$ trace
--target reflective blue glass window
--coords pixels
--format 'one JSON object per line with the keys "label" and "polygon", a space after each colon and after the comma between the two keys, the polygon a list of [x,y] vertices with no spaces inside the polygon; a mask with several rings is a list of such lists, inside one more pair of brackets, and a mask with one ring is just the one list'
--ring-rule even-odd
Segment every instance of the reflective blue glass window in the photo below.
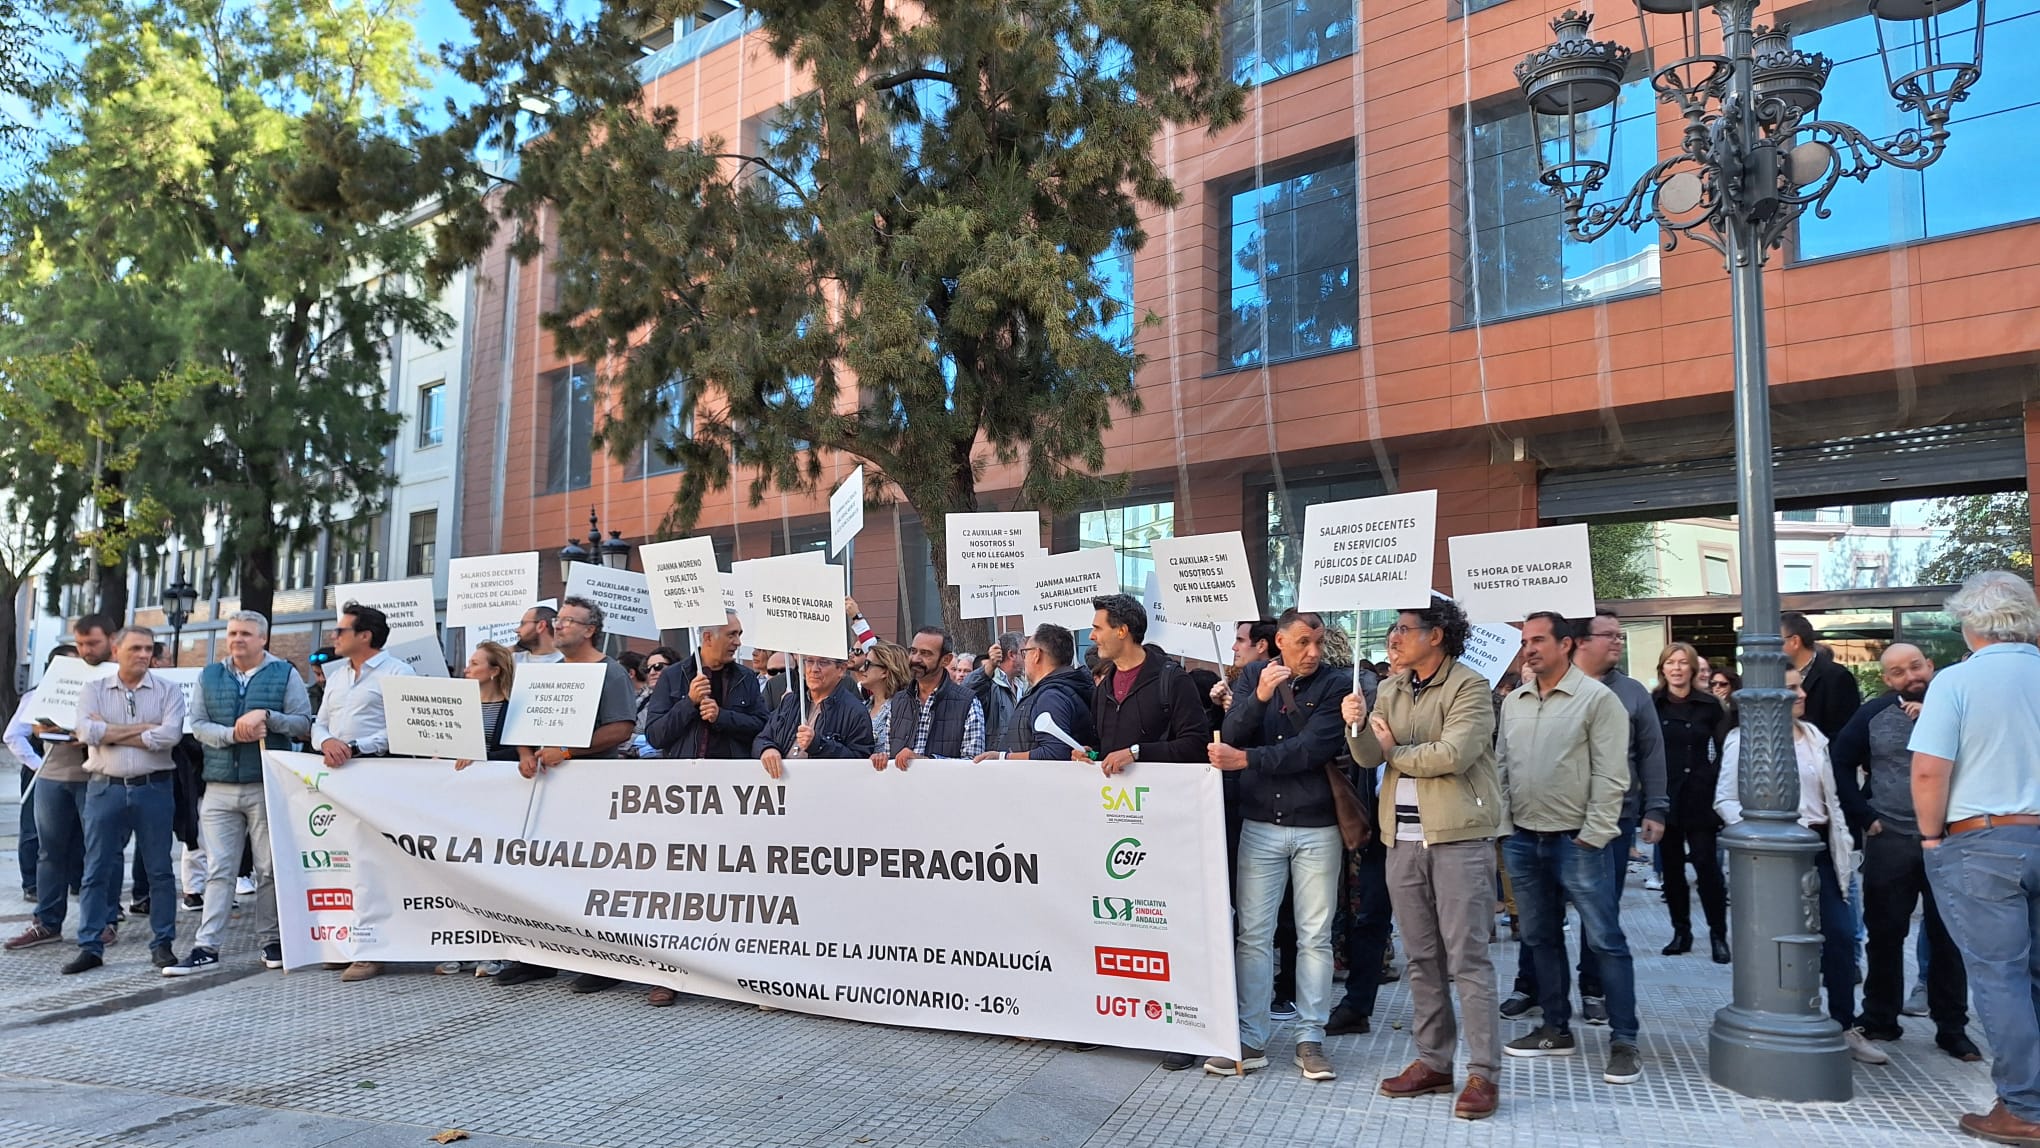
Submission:
{"label": "reflective blue glass window", "polygon": [[1270,363],[1351,347],[1358,327],[1357,223],[1354,162],[1346,156],[1231,195],[1228,234],[1229,275],[1224,357],[1233,368]]}
{"label": "reflective blue glass window", "polygon": [[1227,0],[1223,13],[1222,37],[1227,70],[1237,83],[1263,83],[1353,54],[1356,16],[1354,0]]}

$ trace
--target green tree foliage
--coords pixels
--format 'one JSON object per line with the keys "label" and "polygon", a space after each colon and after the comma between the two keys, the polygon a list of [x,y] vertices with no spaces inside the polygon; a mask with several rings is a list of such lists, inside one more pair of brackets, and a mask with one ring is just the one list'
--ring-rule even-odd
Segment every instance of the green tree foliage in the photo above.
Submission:
{"label": "green tree foliage", "polygon": [[1656,558],[1659,541],[1656,524],[1649,522],[1589,524],[1590,560],[1596,599],[1607,601],[1648,597],[1659,591]]}
{"label": "green tree foliage", "polygon": [[236,566],[244,606],[269,611],[282,549],[310,542],[339,508],[372,509],[385,486],[384,451],[398,424],[384,404],[384,341],[399,332],[437,339],[449,325],[432,303],[443,271],[406,215],[467,174],[467,166],[409,118],[423,83],[409,5],[398,0],[218,4],[204,0],[56,0],[48,9],[79,47],[77,82],[49,92],[43,111],[63,124],[63,135],[7,200],[0,300],[13,322],[0,326],[0,349],[26,354],[83,342],[108,380],[147,380],[194,369],[206,380],[176,405],[120,480],[128,515],[155,499],[188,537],[210,524],[220,531],[221,567]]}
{"label": "green tree foliage", "polygon": [[[1053,510],[1090,500],[1109,482],[1100,438],[1117,412],[1138,410],[1127,301],[1110,296],[1095,261],[1141,247],[1140,210],[1180,199],[1150,148],[1168,124],[1235,121],[1241,92],[1222,76],[1215,0],[1033,0],[953,0],[921,6],[910,23],[897,7],[852,0],[769,0],[749,5],[771,49],[813,82],[749,139],[686,139],[676,110],[644,102],[630,44],[637,29],[660,26],[692,8],[674,0],[618,0],[590,22],[559,21],[541,0],[477,0],[468,7],[480,41],[461,69],[487,100],[465,126],[469,138],[515,144],[536,94],[549,104],[505,202],[519,223],[518,253],[552,260],[563,280],[560,308],[545,320],[568,353],[612,365],[613,405],[601,437],[620,460],[668,425],[692,426],[668,451],[685,469],[669,528],[690,529],[705,496],[750,470],[749,496],[817,486],[828,450],[860,460],[922,515],[943,583],[945,515],[977,508],[976,479],[990,461],[1022,464],[1021,504]],[[951,588],[943,610],[952,627],[960,614]]]}
{"label": "green tree foliage", "polygon": [[2009,571],[2030,579],[2033,574],[2033,529],[2028,492],[2020,491],[1942,499],[1933,514],[1931,525],[1948,533],[1924,559],[1916,580],[1923,584],[1958,583],[1971,574],[1991,570]]}

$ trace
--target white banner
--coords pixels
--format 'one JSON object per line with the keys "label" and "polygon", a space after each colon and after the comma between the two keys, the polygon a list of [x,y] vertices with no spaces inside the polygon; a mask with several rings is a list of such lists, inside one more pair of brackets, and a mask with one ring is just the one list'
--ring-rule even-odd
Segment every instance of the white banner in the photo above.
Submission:
{"label": "white banner", "polygon": [[448,589],[445,623],[448,627],[494,624],[516,624],[538,595],[538,555],[535,551],[524,553],[453,558],[448,562]]}
{"label": "white banner", "polygon": [[1181,657],[1216,663],[1222,667],[1230,663],[1228,635],[1236,634],[1237,623],[1175,621],[1171,605],[1164,600],[1159,573],[1149,572],[1141,602],[1148,613],[1148,626],[1145,641]]}
{"label": "white banner", "polygon": [[1423,607],[1429,600],[1434,558],[1437,491],[1421,491],[1307,506],[1296,607],[1311,611],[1394,610]]}
{"label": "white banner", "polygon": [[1153,540],[1151,550],[1159,585],[1159,600],[1166,603],[1174,622],[1208,622],[1232,625],[1260,617],[1260,609],[1247,562],[1242,534],[1236,531],[1215,534]]}
{"label": "white banner", "polygon": [[449,677],[445,653],[438,637],[435,635],[399,643],[393,642],[386,646],[384,652],[404,663],[418,676],[444,679]]}
{"label": "white banner", "polygon": [[1025,561],[1020,567],[1016,579],[1023,597],[1026,630],[1031,633],[1041,623],[1052,623],[1087,633],[1095,618],[1094,599],[1121,592],[1115,548],[1097,547]]}
{"label": "white banner", "polygon": [[652,600],[645,574],[629,570],[613,570],[597,563],[572,563],[563,597],[582,597],[595,603],[604,612],[603,633],[658,641],[662,635],[652,616]]}
{"label": "white banner", "polygon": [[1004,578],[1016,578],[1019,565],[1041,548],[1039,515],[1033,511],[1015,512],[982,512],[949,514],[944,521],[948,585],[1001,585]]}
{"label": "white banner", "polygon": [[384,612],[391,628],[385,647],[402,645],[424,639],[438,639],[433,579],[428,578],[341,585],[334,590],[333,603],[337,614],[350,603],[373,607]]}
{"label": "white banner", "polygon": [[716,565],[713,541],[708,535],[648,544],[640,548],[656,625],[667,630],[725,625],[724,576]]}
{"label": "white banner", "polygon": [[[67,731],[76,731],[78,724],[78,705],[84,684],[119,672],[117,663],[110,659],[93,667],[74,655],[52,658],[39,681],[30,720],[47,722]],[[70,740],[60,736],[46,740]]]}
{"label": "white banner", "polygon": [[845,547],[864,527],[864,467],[860,464],[838,487],[831,495],[830,505],[831,533],[830,556],[840,555]]}
{"label": "white banner", "polygon": [[1448,540],[1454,594],[1472,622],[1520,622],[1532,612],[1551,610],[1569,618],[1590,618],[1596,609],[1586,524],[1569,525],[1456,536]]}
{"label": "white banner", "polygon": [[[1483,675],[1487,680],[1491,688],[1495,687],[1519,654],[1521,646],[1521,632],[1513,626],[1473,623],[1460,661]],[[1433,590],[1433,599],[1448,600],[1448,596]]]}
{"label": "white banner", "polygon": [[396,677],[386,680],[383,691],[390,751],[396,754],[476,760],[487,759],[487,750],[481,705],[480,682],[464,678],[443,680]]}
{"label": "white banner", "polygon": [[576,761],[528,782],[508,763],[479,763],[457,774],[446,762],[360,760],[327,772],[315,754],[266,753],[267,797],[285,963],[515,959],[745,1002],[861,1021],[1230,1056],[1238,1050],[1236,994],[1219,775],[1207,767],[1144,762],[1102,784],[1095,768],[1067,763],[921,761],[906,773],[817,760],[790,762],[776,784],[752,761]]}
{"label": "white banner", "polygon": [[843,659],[848,646],[843,568],[825,563],[780,563],[749,568],[746,587],[755,595],[750,618],[740,615],[748,642],[763,649]]}

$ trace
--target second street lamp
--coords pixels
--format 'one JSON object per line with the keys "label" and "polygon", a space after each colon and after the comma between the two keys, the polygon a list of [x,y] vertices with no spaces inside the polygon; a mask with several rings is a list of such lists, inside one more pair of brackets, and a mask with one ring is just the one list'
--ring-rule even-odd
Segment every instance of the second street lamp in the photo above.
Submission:
{"label": "second street lamp", "polygon": [[[1869,0],[1891,97],[1916,123],[1879,142],[1847,123],[1815,119],[1832,61],[1791,47],[1788,28],[1755,26],[1756,0],[1637,0],[1646,33],[1653,16],[1681,19],[1680,56],[1651,74],[1652,88],[1684,120],[1678,146],[1611,201],[1588,203],[1609,174],[1615,104],[1630,60],[1629,48],[1589,37],[1593,16],[1570,9],[1553,21],[1557,42],[1526,57],[1514,70],[1534,114],[1564,120],[1540,179],[1563,199],[1566,230],[1588,243],[1618,228],[1662,228],[1667,251],[1689,236],[1722,253],[1730,275],[1745,688],[1736,695],[1743,734],[1739,790],[1746,818],[1719,835],[1730,851],[1734,1000],[1717,1013],[1710,1040],[1710,1074],[1714,1081],[1745,1095],[1784,1100],[1846,1100],[1852,1095],[1852,1069],[1840,1028],[1818,1008],[1821,936],[1813,857],[1825,846],[1796,820],[1800,788],[1793,745],[1792,692],[1785,688],[1773,521],[1775,504],[1761,267],[1803,215],[1828,216],[1827,199],[1844,178],[1862,181],[1881,168],[1924,169],[1944,153],[1952,109],[1981,78],[1984,0],[1958,18],[1968,0]],[[1710,6],[1722,29],[1719,53],[1705,51],[1705,16]],[[1609,107],[1608,124],[1582,120]],[[1974,14],[1973,36],[1960,20]]]}

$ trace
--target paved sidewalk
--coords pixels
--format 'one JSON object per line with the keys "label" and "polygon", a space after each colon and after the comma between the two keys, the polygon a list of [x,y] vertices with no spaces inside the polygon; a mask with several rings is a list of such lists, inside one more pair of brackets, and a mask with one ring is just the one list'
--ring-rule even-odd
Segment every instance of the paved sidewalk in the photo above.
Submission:
{"label": "paved sidewalk", "polygon": [[[1606,1029],[1583,1028],[1581,1057],[1507,1063],[1500,1116],[1474,1125],[1451,1120],[1449,1095],[1391,1102],[1375,1085],[1412,1058],[1404,986],[1384,986],[1374,1034],[1328,1041],[1339,1081],[1307,1083],[1279,1055],[1269,1070],[1240,1080],[1159,1071],[1154,1055],[841,1022],[702,999],[654,1011],[629,987],[587,997],[569,994],[565,978],[514,988],[407,967],[370,983],[343,985],[332,972],[266,972],[241,924],[231,929],[222,971],[173,981],[154,974],[139,936],[110,949],[108,968],[75,979],[57,975],[70,944],[0,955],[0,1147],[68,1145],[416,1145],[444,1127],[469,1130],[476,1145],[707,1146],[866,1145],[1059,1146],[1352,1145],[1830,1145],[1840,1148],[1958,1142],[1954,1116],[1989,1104],[1988,1064],[1962,1065],[1934,1049],[1930,1023],[1913,1018],[1888,1067],[1857,1067],[1857,1100],[1845,1105],[1789,1106],[1744,1100],[1706,1080],[1707,1021],[1728,995],[1728,971],[1700,955],[1657,957],[1670,929],[1661,902],[1632,876],[1623,914],[1637,957],[1647,1075],[1633,1087],[1600,1081]],[[0,929],[18,932],[28,915],[11,890],[0,904]],[[180,913],[181,953],[197,915]],[[1513,946],[1500,947],[1498,963],[1513,972]],[[0,829],[12,829],[13,809],[0,804]]]}

